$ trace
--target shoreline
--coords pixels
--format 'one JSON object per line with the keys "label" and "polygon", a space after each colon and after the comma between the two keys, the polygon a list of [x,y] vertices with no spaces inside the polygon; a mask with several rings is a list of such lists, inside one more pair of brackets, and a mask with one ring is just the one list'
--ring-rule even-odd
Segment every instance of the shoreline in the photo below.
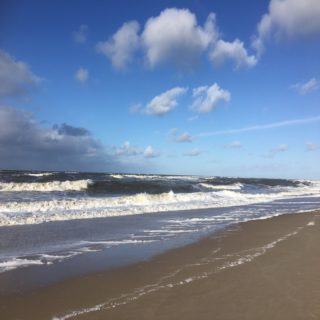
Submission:
{"label": "shoreline", "polygon": [[[25,293],[5,295],[0,295],[0,311],[5,319],[27,319],[38,320],[51,319],[55,316],[59,319],[177,319],[183,317],[187,319],[211,319],[214,314],[216,319],[315,319],[312,314],[320,318],[320,308],[316,302],[320,300],[320,282],[316,272],[320,262],[320,251],[315,244],[319,243],[320,211],[282,215],[267,219],[242,222],[192,244],[165,252],[146,261],[105,271],[85,275],[70,279]],[[298,307],[291,305],[295,301]],[[271,310],[267,311],[268,304]]]}

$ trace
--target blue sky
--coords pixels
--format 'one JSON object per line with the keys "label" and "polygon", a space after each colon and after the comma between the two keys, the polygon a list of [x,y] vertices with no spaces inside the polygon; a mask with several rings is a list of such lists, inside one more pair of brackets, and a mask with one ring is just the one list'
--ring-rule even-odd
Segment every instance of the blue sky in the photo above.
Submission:
{"label": "blue sky", "polygon": [[241,176],[320,179],[318,164],[320,156],[320,112],[319,107],[320,89],[320,2],[316,0],[217,1],[16,1],[1,3],[2,16],[0,46],[0,145],[0,166],[5,169],[70,170]]}

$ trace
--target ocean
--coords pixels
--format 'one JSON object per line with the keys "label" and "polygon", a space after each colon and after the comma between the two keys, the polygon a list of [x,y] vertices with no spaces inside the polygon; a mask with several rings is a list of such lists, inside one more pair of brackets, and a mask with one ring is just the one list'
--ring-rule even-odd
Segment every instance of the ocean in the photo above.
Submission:
{"label": "ocean", "polygon": [[[110,174],[102,173],[13,171],[12,171],[2,170],[0,174],[0,280],[2,274],[12,273],[16,283],[27,282],[28,276],[36,274],[40,282],[52,282],[68,276],[115,267],[147,259],[158,253],[193,242],[239,222],[268,218],[282,214],[311,211],[320,208],[320,181],[218,177],[159,175]],[[2,285],[2,291],[14,285]],[[16,273],[23,268],[24,272]]]}

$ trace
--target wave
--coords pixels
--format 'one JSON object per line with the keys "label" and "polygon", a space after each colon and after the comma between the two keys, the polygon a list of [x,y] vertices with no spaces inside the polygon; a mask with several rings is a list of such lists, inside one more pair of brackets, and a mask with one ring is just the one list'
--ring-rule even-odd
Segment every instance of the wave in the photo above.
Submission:
{"label": "wave", "polygon": [[25,192],[23,191],[32,192],[40,192],[63,191],[80,191],[85,190],[92,184],[92,180],[88,179],[83,180],[68,181],[62,181],[40,182],[33,182],[29,183],[23,182],[0,182],[0,191],[11,192]]}
{"label": "wave", "polygon": [[128,239],[123,239],[121,240],[92,241],[81,241],[75,244],[75,245],[80,247],[56,253],[43,253],[30,256],[22,256],[10,257],[6,258],[0,262],[0,273],[17,269],[38,265],[50,265],[54,263],[63,261],[74,257],[80,255],[92,252],[102,251],[103,249],[122,245],[132,245],[152,243],[158,240],[150,240]]}
{"label": "wave", "polygon": [[33,259],[19,258],[15,258],[7,261],[1,262],[0,263],[0,273],[7,271],[13,270],[19,268],[34,265],[42,265],[45,263],[40,259]]}
{"label": "wave", "polygon": [[169,176],[171,175],[148,175],[140,174],[142,175],[136,174],[111,174],[110,176],[115,179],[123,179],[128,178],[126,179],[146,180],[164,180],[162,181],[169,180],[180,180],[195,181],[200,179],[200,177],[198,176],[191,176],[175,175]]}
{"label": "wave", "polygon": [[199,186],[203,187],[205,189],[224,190],[240,190],[243,186],[244,185],[240,183],[236,183],[228,185],[214,185],[206,183],[199,183]]}
{"label": "wave", "polygon": [[211,208],[216,208],[254,204],[269,202],[277,200],[298,197],[319,196],[320,188],[320,183],[314,183],[312,187],[287,188],[286,191],[274,193],[257,193],[253,194],[240,192],[233,190],[224,190],[212,192],[180,193],[169,192],[160,194],[151,194],[143,193],[132,195],[103,198],[90,197],[74,199],[56,199],[31,202],[22,201],[22,202],[13,201],[13,202],[0,204],[0,225],[35,224],[53,221],[96,218],[158,212]]}
{"label": "wave", "polygon": [[42,173],[25,173],[25,175],[35,177],[41,177],[54,175],[56,173],[50,172],[46,172]]}

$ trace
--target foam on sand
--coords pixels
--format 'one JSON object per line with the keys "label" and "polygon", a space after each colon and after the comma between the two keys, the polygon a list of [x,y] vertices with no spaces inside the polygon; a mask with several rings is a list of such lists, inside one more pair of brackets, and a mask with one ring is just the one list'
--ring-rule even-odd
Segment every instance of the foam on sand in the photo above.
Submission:
{"label": "foam on sand", "polygon": [[[156,282],[137,288],[133,291],[110,299],[102,303],[93,306],[71,311],[63,315],[53,317],[52,320],[65,320],[75,318],[85,314],[93,313],[105,310],[117,308],[135,301],[146,295],[154,293],[164,289],[169,290],[173,288],[188,285],[196,281],[206,279],[213,275],[224,271],[230,268],[235,268],[244,264],[250,263],[281,243],[298,234],[304,227],[299,227],[294,231],[289,233],[261,246],[216,257],[216,255],[220,250],[220,248],[216,249],[208,256],[203,258],[197,263],[187,264],[173,271],[169,274],[161,278]],[[188,268],[199,268],[200,271],[204,264],[205,266],[213,262],[219,263],[215,268],[205,271],[201,271],[195,275],[191,276],[184,276]],[[178,277],[182,274],[182,278]]]}

